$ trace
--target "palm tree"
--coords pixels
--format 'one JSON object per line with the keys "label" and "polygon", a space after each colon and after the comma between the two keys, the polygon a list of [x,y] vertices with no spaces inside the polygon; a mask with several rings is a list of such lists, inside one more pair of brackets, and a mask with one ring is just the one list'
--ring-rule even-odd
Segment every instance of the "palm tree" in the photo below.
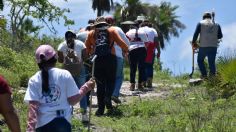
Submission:
{"label": "palm tree", "polygon": [[178,37],[179,37],[179,33],[184,29],[185,29],[185,25],[178,20],[179,17],[175,14],[177,8],[178,10],[178,6],[172,6],[170,2],[162,2],[161,1],[160,6],[156,5],[151,5],[146,3],[142,3],[138,0],[126,0],[124,6],[120,6],[115,13],[115,18],[119,18],[121,17],[119,13],[122,7],[124,8],[125,6],[124,12],[126,15],[125,20],[121,20],[123,21],[128,20],[134,20],[138,17],[136,16],[142,15],[146,16],[149,21],[152,22],[154,27],[157,31],[159,36],[159,41],[162,49],[163,48],[165,47],[164,40],[166,40],[168,42],[170,40],[171,36]]}
{"label": "palm tree", "polygon": [[100,16],[104,14],[104,11],[109,12],[113,6],[113,0],[92,0],[92,6],[93,10],[97,10],[97,16]]}
{"label": "palm tree", "polygon": [[0,10],[3,10],[4,5],[3,4],[3,0],[0,0]]}

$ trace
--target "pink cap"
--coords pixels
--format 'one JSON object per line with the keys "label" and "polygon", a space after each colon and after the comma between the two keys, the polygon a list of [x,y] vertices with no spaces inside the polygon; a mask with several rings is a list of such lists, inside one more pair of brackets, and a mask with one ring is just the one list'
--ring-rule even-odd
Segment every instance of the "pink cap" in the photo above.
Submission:
{"label": "pink cap", "polygon": [[41,60],[47,61],[56,55],[56,52],[52,46],[48,45],[40,45],[37,49],[35,53],[37,63],[41,63],[43,61]]}

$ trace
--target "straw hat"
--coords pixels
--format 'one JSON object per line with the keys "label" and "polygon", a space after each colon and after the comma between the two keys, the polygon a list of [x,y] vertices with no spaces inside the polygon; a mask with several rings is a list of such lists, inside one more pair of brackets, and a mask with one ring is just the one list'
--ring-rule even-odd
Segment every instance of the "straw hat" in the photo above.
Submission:
{"label": "straw hat", "polygon": [[97,17],[94,23],[94,26],[97,26],[102,24],[107,25],[109,25],[106,21],[104,17],[100,16],[102,17]]}

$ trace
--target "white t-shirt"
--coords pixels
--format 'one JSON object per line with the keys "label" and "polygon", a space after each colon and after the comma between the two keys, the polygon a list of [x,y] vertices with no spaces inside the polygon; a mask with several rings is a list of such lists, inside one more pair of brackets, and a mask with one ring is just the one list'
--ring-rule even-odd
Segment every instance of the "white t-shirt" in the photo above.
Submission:
{"label": "white t-shirt", "polygon": [[157,31],[153,28],[147,27],[149,26],[146,26],[138,28],[143,31],[147,34],[148,40],[150,42],[154,42],[154,38],[157,37]]}
{"label": "white t-shirt", "polygon": [[35,101],[39,102],[38,116],[37,121],[36,128],[40,127],[48,123],[56,117],[57,117],[57,115],[56,111],[59,110],[63,110],[64,112],[64,116],[70,123],[72,110],[67,99],[67,98],[79,94],[79,90],[75,82],[70,73],[66,70],[61,69],[57,68],[52,68],[48,70],[49,76],[49,86],[50,90],[49,94],[46,95],[42,94],[42,82],[41,71],[39,71],[29,79],[28,86],[24,99],[25,103],[29,103],[29,101]]}
{"label": "white t-shirt", "polygon": [[[130,43],[129,42],[128,38],[127,38],[125,33],[124,33],[120,27],[114,26],[114,27],[119,34],[123,41],[129,46]],[[122,52],[122,48],[121,50],[120,46],[117,45],[115,41],[114,45],[115,51],[117,57],[123,58]]]}
{"label": "white t-shirt", "polygon": [[[85,44],[81,41],[79,40],[75,40],[74,50],[79,60],[81,61],[82,51],[82,50],[86,48]],[[59,51],[63,52],[63,56],[65,57],[68,49],[69,49],[66,43],[66,41],[62,42],[58,47],[58,51]]]}
{"label": "white t-shirt", "polygon": [[138,30],[138,37],[142,40],[140,41],[134,41],[136,32],[136,29],[130,29],[126,34],[130,41],[129,51],[130,51],[137,48],[144,47],[145,47],[145,42],[148,42],[148,40],[147,36],[145,32],[139,29]]}

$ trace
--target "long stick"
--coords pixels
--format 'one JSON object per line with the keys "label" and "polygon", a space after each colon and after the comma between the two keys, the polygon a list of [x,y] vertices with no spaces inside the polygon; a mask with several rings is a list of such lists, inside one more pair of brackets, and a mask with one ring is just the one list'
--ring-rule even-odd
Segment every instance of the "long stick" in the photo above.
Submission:
{"label": "long stick", "polygon": [[[89,119],[88,128],[88,132],[90,132],[90,128],[91,118],[91,113],[92,109],[91,111],[92,107],[92,97],[94,90],[92,89],[90,93],[90,99],[89,112]],[[92,66],[92,78],[95,79],[94,74],[95,60],[97,57],[97,55],[94,55],[94,56],[91,61],[92,61],[93,65]]]}
{"label": "long stick", "polygon": [[191,79],[192,77],[192,76],[194,72],[194,52],[195,52],[193,48],[192,50],[192,71],[189,76]]}

